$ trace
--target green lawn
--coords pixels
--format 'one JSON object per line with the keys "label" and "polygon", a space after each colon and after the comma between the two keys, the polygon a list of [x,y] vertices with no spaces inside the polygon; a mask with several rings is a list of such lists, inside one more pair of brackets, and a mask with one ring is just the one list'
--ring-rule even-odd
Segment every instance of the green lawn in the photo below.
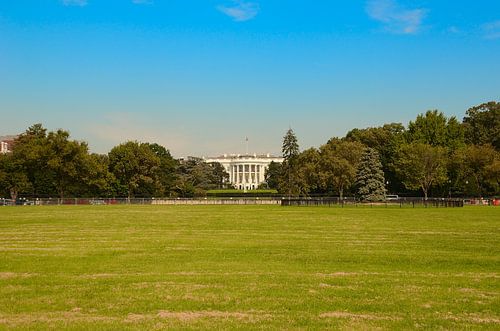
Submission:
{"label": "green lawn", "polygon": [[0,207],[0,329],[117,329],[326,329],[500,329],[500,207],[445,208],[368,208],[247,206],[68,206],[64,207]]}

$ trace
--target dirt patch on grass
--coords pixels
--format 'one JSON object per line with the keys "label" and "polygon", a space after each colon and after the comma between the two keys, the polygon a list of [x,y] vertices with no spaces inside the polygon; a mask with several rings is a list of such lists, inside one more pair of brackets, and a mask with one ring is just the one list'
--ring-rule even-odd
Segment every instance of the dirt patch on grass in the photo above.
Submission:
{"label": "dirt patch on grass", "polygon": [[271,317],[269,314],[254,312],[238,312],[216,311],[183,311],[179,312],[165,311],[160,311],[157,315],[158,317],[166,319],[175,319],[183,321],[190,321],[202,319],[235,319],[241,321],[254,322]]}
{"label": "dirt patch on grass", "polygon": [[4,315],[0,314],[0,325],[6,325],[10,327],[15,327],[30,324],[48,323],[48,324],[60,322],[112,322],[120,319],[114,317],[85,314],[74,310],[69,312],[58,312],[36,313],[30,313],[10,315]]}
{"label": "dirt patch on grass", "polygon": [[463,322],[477,324],[493,324],[500,325],[500,319],[496,317],[482,316],[481,316],[474,314],[460,315],[462,316],[453,315],[449,314],[442,317],[447,320],[451,320],[459,322]]}
{"label": "dirt patch on grass", "polygon": [[0,272],[0,279],[4,279],[19,278],[27,278],[31,277],[36,276],[36,274],[28,273],[24,273],[6,272]]}
{"label": "dirt patch on grass", "polygon": [[320,283],[318,286],[320,287],[318,288],[326,288],[343,289],[347,289],[352,290],[350,289],[355,289],[355,287],[346,285],[336,285],[324,283]]}
{"label": "dirt patch on grass", "polygon": [[375,272],[335,272],[331,273],[317,273],[314,275],[321,277],[354,277],[358,276],[377,275],[381,275],[381,273]]}
{"label": "dirt patch on grass", "polygon": [[353,313],[342,311],[336,311],[334,312],[329,312],[323,313],[318,316],[321,318],[344,318],[356,320],[385,320],[394,321],[401,320],[401,318],[396,316],[377,315],[373,314],[367,314]]}
{"label": "dirt patch on grass", "polygon": [[123,276],[122,275],[122,274],[104,273],[99,273],[97,274],[85,274],[79,275],[79,277],[77,278],[90,279],[109,278],[110,278]]}
{"label": "dirt patch on grass", "polygon": [[155,317],[153,315],[149,315],[139,314],[129,313],[126,318],[125,321],[130,323],[139,322],[147,319],[151,319]]}
{"label": "dirt patch on grass", "polygon": [[483,298],[494,298],[498,296],[498,292],[494,292],[482,291],[478,289],[468,288],[462,288],[458,290],[460,291],[458,292],[466,293]]}

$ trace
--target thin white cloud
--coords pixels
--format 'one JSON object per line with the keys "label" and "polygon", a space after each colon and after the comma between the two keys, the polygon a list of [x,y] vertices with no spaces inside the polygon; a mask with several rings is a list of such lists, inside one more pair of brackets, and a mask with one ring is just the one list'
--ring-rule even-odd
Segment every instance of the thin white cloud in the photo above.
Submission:
{"label": "thin white cloud", "polygon": [[87,0],[62,0],[62,4],[66,6],[78,6],[82,7],[87,5]]}
{"label": "thin white cloud", "polygon": [[258,3],[239,0],[233,0],[231,5],[220,5],[216,8],[226,15],[230,17],[235,21],[240,22],[247,21],[253,19],[258,13],[260,8]]}
{"label": "thin white cloud", "polygon": [[403,34],[416,34],[421,30],[424,18],[426,17],[428,10],[423,8],[413,9],[408,9],[400,5],[394,0],[369,0],[366,4],[366,12],[371,18],[382,23],[383,23],[385,30],[392,33]]}
{"label": "thin white cloud", "polygon": [[500,37],[500,20],[492,22],[490,22],[483,25],[482,28],[484,33],[484,37],[487,39],[499,39]]}

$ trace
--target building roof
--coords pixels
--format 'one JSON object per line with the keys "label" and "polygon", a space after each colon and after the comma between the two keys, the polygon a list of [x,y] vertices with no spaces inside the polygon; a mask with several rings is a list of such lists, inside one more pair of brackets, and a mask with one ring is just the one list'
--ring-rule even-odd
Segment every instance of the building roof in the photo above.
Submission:
{"label": "building roof", "polygon": [[18,138],[20,136],[16,135],[6,135],[4,136],[0,136],[0,141],[6,142],[7,141],[12,141]]}
{"label": "building roof", "polygon": [[255,158],[264,159],[270,159],[283,158],[280,156],[274,156],[268,153],[266,154],[259,154],[253,153],[255,154],[224,154],[219,156],[213,157],[207,157],[203,159],[228,159],[226,160],[239,159]]}

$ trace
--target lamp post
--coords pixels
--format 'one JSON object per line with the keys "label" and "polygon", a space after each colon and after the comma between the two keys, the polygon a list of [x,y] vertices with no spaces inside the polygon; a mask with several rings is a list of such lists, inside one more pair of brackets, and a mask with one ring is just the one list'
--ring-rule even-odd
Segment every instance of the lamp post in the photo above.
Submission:
{"label": "lamp post", "polygon": [[451,199],[451,179],[449,179],[448,182],[448,189],[449,187],[448,194],[448,198]]}

